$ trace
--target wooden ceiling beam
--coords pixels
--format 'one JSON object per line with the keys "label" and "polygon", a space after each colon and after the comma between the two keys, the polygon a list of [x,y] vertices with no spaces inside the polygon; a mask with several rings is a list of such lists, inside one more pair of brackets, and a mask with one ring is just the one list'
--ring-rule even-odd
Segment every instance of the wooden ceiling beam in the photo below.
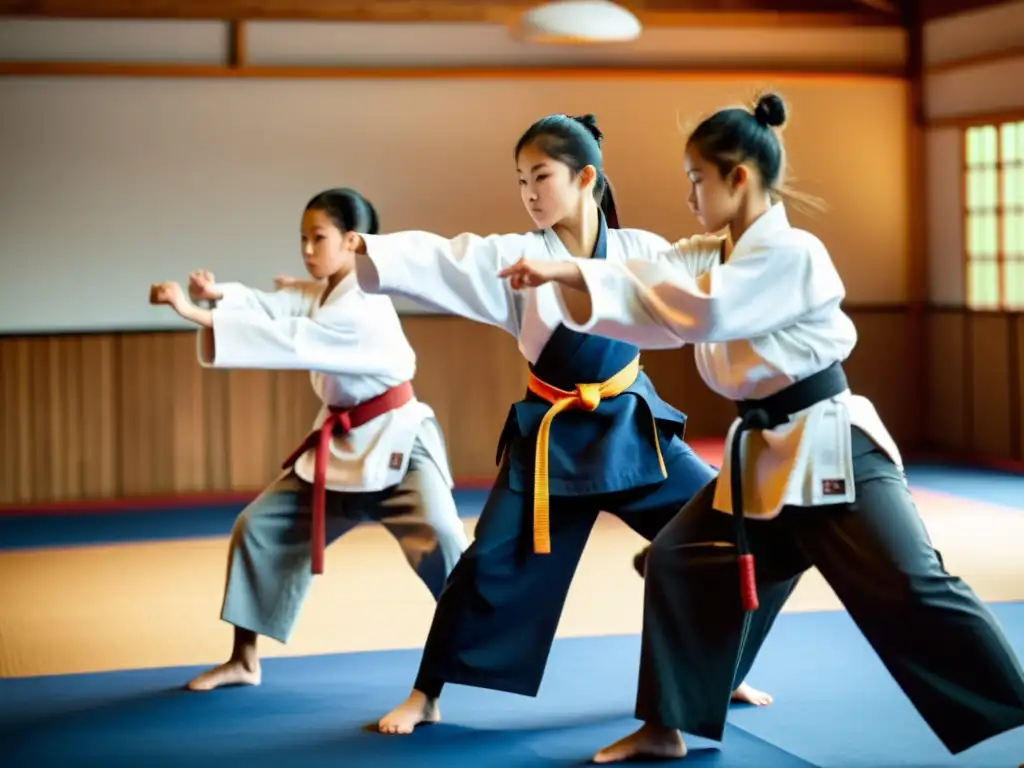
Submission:
{"label": "wooden ceiling beam", "polygon": [[[180,19],[323,20],[357,22],[475,22],[508,23],[524,11],[536,5],[538,0],[350,0],[0,0],[0,15],[46,18],[141,19]],[[620,0],[621,4],[632,9],[646,26],[745,26],[766,25],[777,26],[896,25],[899,17],[864,4],[864,0]]]}

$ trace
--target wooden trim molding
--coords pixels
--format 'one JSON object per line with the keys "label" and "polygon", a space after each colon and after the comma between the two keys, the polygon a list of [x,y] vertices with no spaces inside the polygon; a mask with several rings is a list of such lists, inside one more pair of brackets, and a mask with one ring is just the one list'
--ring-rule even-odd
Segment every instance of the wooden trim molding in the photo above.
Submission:
{"label": "wooden trim molding", "polygon": [[[86,4],[78,0],[0,0],[0,15],[47,18],[221,20],[237,19],[366,22],[443,23],[475,22],[508,24],[538,3],[534,0],[388,0],[180,0],[172,3],[165,0],[92,0]],[[619,0],[634,13],[645,27],[834,27],[867,26],[900,27],[899,14],[874,8],[868,4],[851,0],[840,8],[834,3],[823,11],[821,0],[673,0],[670,4],[659,0]]]}
{"label": "wooden trim molding", "polygon": [[71,76],[98,77],[307,79],[545,79],[553,77],[580,79],[614,78],[618,79],[755,78],[776,76],[828,82],[858,80],[906,80],[903,66],[840,66],[830,71],[817,64],[772,65],[761,68],[700,65],[688,67],[588,67],[335,67],[273,66],[184,64],[84,62],[0,62],[0,76],[23,77]]}
{"label": "wooden trim molding", "polygon": [[931,129],[957,128],[964,129],[972,127],[1024,120],[1024,108],[1010,110],[1002,110],[934,118],[928,118],[927,127]]}

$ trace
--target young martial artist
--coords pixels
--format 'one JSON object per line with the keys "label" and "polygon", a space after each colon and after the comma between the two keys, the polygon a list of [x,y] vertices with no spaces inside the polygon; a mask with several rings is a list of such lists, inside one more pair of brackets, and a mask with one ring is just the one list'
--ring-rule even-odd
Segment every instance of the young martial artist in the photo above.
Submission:
{"label": "young martial artist", "polygon": [[[522,200],[537,229],[531,233],[482,236],[464,233],[450,240],[424,231],[362,236],[356,268],[363,289],[408,297],[423,304],[503,329],[515,337],[531,371],[527,395],[512,405],[498,443],[499,474],[478,523],[474,541],[452,573],[437,607],[413,690],[408,699],[378,723],[385,733],[410,733],[418,723],[438,720],[437,701],[445,682],[535,696],[538,690],[569,586],[599,510],[610,511],[649,541],[692,495],[712,478],[713,472],[681,439],[686,416],[662,401],[639,365],[639,350],[633,345],[576,333],[561,324],[552,288],[522,296],[496,275],[524,255],[566,264],[582,259],[616,262],[659,252],[669,244],[656,235],[632,229],[619,229],[613,200],[602,170],[601,135],[592,117],[553,115],[538,121],[523,134],[514,151]],[[760,693],[743,689],[738,695],[756,698]]]}
{"label": "young martial artist", "polygon": [[354,190],[338,189],[321,192],[307,204],[301,222],[302,256],[313,281],[293,282],[276,292],[261,292],[236,283],[216,284],[209,273],[193,273],[189,283],[192,298],[216,301],[214,310],[201,309],[189,302],[177,282],[153,286],[153,301],[168,304],[186,319],[200,325],[200,361],[205,367],[307,370],[323,404],[310,435],[284,463],[284,473],[239,515],[232,532],[222,619],[235,627],[234,646],[229,661],[194,678],[187,687],[199,691],[230,684],[259,684],[261,677],[256,638],[261,635],[287,642],[313,576],[322,572],[324,547],[362,522],[379,522],[395,537],[410,564],[435,598],[469,541],[452,497],[452,481],[443,436],[431,408],[415,398],[411,385],[417,363],[390,298],[362,293],[353,272],[355,233],[377,233],[379,220],[371,204]]}
{"label": "young martial artist", "polygon": [[785,160],[778,130],[786,120],[783,100],[769,93],[752,109],[726,109],[709,117],[690,135],[685,152],[691,207],[708,231],[728,230],[735,247],[723,265],[701,257],[722,247],[715,237],[680,242],[658,262],[523,262],[504,272],[516,288],[556,282],[563,323],[574,330],[654,349],[693,344],[702,379],[715,391],[736,403],[738,416],[729,432],[723,470],[655,539],[648,554],[642,654],[636,715],[645,724],[636,732],[597,753],[595,762],[608,763],[634,758],[684,756],[683,732],[718,740],[723,736],[730,686],[745,675],[800,574],[814,565],[822,573],[891,674],[944,745],[955,754],[992,736],[1024,724],[1024,673],[995,617],[962,580],[947,573],[913,504],[896,446],[869,400],[850,393],[842,366],[857,342],[854,325],[840,308],[845,288],[824,244],[812,234],[792,226],[778,197]]}

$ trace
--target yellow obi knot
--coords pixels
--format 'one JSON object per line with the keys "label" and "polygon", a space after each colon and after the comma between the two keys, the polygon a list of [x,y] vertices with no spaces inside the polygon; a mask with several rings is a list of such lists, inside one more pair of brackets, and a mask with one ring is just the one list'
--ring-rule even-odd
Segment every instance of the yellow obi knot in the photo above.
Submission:
{"label": "yellow obi knot", "polygon": [[597,384],[582,384],[577,386],[576,391],[576,396],[579,401],[579,406],[586,411],[592,411],[596,410],[602,398],[601,385]]}
{"label": "yellow obi knot", "polygon": [[[574,391],[561,390],[544,382],[531,373],[528,384],[529,390],[552,405],[540,423],[537,439],[535,462],[534,493],[534,553],[547,554],[551,552],[549,514],[548,460],[551,423],[556,415],[568,409],[578,409],[588,411],[596,410],[602,399],[616,396],[627,390],[636,380],[640,371],[639,356],[632,362],[603,383],[577,384]],[[655,442],[663,476],[667,476],[655,429]]]}

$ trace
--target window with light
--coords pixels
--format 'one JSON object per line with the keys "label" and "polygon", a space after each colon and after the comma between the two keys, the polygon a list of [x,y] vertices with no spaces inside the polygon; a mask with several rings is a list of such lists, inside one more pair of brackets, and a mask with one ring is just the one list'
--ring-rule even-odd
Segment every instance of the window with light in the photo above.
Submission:
{"label": "window with light", "polygon": [[970,308],[980,310],[1024,310],[1024,120],[991,125],[972,126],[964,130],[965,185],[966,304]]}

